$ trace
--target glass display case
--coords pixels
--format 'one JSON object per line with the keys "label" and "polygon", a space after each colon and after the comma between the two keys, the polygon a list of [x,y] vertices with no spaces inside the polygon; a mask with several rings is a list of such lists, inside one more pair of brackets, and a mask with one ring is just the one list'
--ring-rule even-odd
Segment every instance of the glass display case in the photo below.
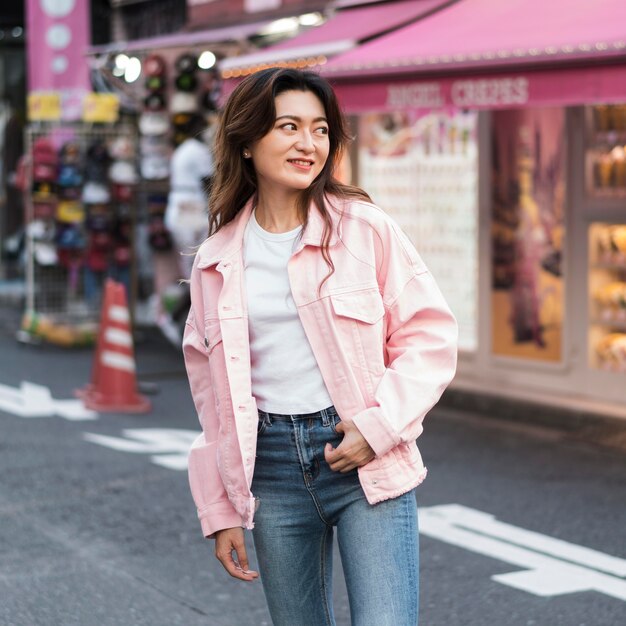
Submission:
{"label": "glass display case", "polygon": [[598,198],[626,198],[626,104],[617,104],[613,105],[596,105],[587,109],[586,184],[588,195]]}
{"label": "glass display case", "polygon": [[589,355],[591,368],[626,373],[626,224],[592,223],[589,228],[589,294],[590,298]]}

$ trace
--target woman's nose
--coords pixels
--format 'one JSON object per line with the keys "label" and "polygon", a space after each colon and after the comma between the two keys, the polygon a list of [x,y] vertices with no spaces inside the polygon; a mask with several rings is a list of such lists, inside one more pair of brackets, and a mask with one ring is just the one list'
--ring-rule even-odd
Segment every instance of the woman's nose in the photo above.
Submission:
{"label": "woman's nose", "polygon": [[297,149],[307,153],[314,151],[315,147],[312,135],[308,132],[304,132],[299,138],[296,147]]}

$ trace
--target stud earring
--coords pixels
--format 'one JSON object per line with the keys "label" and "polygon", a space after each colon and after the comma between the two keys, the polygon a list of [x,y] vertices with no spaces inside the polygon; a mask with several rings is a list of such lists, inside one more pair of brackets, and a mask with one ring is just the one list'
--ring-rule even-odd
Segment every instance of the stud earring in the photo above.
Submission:
{"label": "stud earring", "polygon": [[250,152],[248,150],[244,150],[243,153],[243,157],[246,158],[250,158],[251,156]]}

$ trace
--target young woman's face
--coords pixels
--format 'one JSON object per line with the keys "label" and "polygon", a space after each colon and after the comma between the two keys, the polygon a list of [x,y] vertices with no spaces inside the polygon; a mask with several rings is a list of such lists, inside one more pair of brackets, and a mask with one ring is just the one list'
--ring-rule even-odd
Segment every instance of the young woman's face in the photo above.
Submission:
{"label": "young woman's face", "polygon": [[261,139],[249,147],[258,182],[259,191],[284,189],[288,191],[298,191],[308,188],[324,167],[329,153],[329,129],[323,104],[311,91],[294,91],[281,92],[275,99],[276,118],[272,129]]}

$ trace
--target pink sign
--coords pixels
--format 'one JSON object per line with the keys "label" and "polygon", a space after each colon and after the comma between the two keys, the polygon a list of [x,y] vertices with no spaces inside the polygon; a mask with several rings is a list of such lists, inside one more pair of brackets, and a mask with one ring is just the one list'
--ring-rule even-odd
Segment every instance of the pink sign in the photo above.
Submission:
{"label": "pink sign", "polygon": [[343,107],[347,113],[418,109],[436,109],[448,107],[472,109],[507,109],[534,106],[567,106],[608,102],[626,102],[626,65],[615,65],[528,72],[497,73],[481,75],[465,73],[456,77],[434,78],[430,79],[423,76],[415,79],[382,76],[378,79],[366,78],[359,81],[353,77],[339,81],[332,81]]}
{"label": "pink sign", "polygon": [[61,94],[62,101],[67,101],[68,108],[63,107],[64,111],[73,119],[78,107],[70,106],[90,89],[87,61],[84,55],[89,43],[89,0],[26,0],[28,43],[28,82],[29,92],[44,91],[55,91]]}

